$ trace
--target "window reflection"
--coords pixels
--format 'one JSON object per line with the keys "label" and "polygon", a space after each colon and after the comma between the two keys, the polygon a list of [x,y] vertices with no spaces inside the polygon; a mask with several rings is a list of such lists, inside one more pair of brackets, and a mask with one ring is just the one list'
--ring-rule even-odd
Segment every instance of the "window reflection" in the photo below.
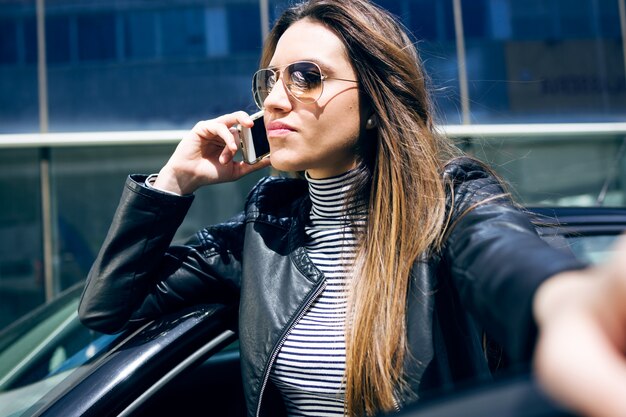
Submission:
{"label": "window reflection", "polygon": [[124,57],[128,60],[155,59],[157,55],[157,47],[156,43],[157,35],[157,14],[153,11],[131,11],[122,17],[124,29],[124,40],[125,50]]}
{"label": "window reflection", "polygon": [[43,276],[42,272],[41,221],[38,158],[38,150],[3,150],[0,154],[0,190],[2,194],[0,209],[0,329],[12,322],[16,318],[28,312],[44,301]]}
{"label": "window reflection", "polygon": [[[49,65],[51,130],[145,129],[186,127],[195,120],[250,106],[249,75],[255,70],[261,48],[259,1],[251,0],[224,3],[210,0],[148,7],[144,2],[100,2],[96,8],[77,1],[69,4],[46,3],[47,60]],[[621,119],[626,107],[626,88],[617,0],[464,0],[462,4],[472,121],[476,123],[600,121]],[[375,0],[378,4],[396,14],[415,36],[433,85],[436,103],[445,123],[459,123],[458,73],[452,7],[450,0]],[[34,5],[20,7],[20,2],[13,0],[0,5],[0,70],[37,62]],[[37,95],[22,93],[32,88],[32,81],[18,78],[0,91],[0,103],[11,101],[12,106],[2,106],[0,131],[36,130],[35,124],[25,125],[24,108],[37,108]],[[290,2],[283,0],[269,1],[270,21],[274,21]],[[106,86],[84,96],[85,91],[102,84]],[[151,66],[136,67],[143,61]],[[1,77],[11,77],[6,71]]]}
{"label": "window reflection", "polygon": [[115,16],[112,14],[104,14],[77,16],[77,23],[78,55],[80,61],[103,60],[111,60],[116,57],[115,28]]}
{"label": "window reflection", "polygon": [[18,37],[18,26],[16,21],[5,19],[0,19],[0,65],[7,64],[17,64],[17,52],[18,54],[17,42],[13,41]]}
{"label": "window reflection", "polygon": [[160,29],[163,36],[160,36],[161,46],[162,53],[164,57],[188,57],[203,56],[205,53],[205,42],[204,19],[203,10],[199,8],[187,8],[183,9],[164,10],[159,15]]}
{"label": "window reflection", "polygon": [[46,39],[47,43],[46,54],[47,63],[51,65],[64,63],[65,64],[70,62],[71,58],[71,48],[70,50],[71,40],[70,35],[72,22],[69,16],[61,15],[59,16],[50,16],[46,21]]}
{"label": "window reflection", "polygon": [[470,4],[464,2],[463,13],[466,40],[473,122],[581,122],[619,120],[626,109],[626,89],[617,1],[578,0],[476,0]]}

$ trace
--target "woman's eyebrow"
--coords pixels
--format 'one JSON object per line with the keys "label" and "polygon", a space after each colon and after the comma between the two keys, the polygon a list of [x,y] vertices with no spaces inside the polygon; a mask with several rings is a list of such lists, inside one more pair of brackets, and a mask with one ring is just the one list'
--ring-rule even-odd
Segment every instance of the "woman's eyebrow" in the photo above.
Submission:
{"label": "woman's eyebrow", "polygon": [[324,73],[333,73],[336,71],[333,67],[333,66],[323,60],[318,59],[320,58],[316,58],[314,59],[307,59],[307,61],[315,62],[320,68]]}
{"label": "woman's eyebrow", "polygon": [[327,74],[333,75],[336,71],[334,68],[329,66],[322,62],[317,61],[316,63],[318,64],[323,73],[329,75]]}

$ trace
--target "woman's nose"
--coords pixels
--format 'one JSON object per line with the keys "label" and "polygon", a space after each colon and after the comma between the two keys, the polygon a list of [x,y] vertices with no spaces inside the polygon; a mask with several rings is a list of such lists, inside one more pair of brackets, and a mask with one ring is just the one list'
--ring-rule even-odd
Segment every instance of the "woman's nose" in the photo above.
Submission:
{"label": "woman's nose", "polygon": [[292,106],[291,98],[281,77],[278,81],[277,81],[264,101],[264,108],[268,109],[290,110]]}

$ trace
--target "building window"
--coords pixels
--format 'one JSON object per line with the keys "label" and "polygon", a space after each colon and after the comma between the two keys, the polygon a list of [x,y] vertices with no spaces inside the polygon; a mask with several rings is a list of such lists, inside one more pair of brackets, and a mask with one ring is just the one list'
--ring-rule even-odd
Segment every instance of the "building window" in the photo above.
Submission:
{"label": "building window", "polygon": [[16,64],[18,59],[17,41],[16,41],[18,33],[17,26],[17,22],[13,20],[6,20],[0,20],[0,65],[7,64]]}
{"label": "building window", "polygon": [[124,38],[125,58],[132,59],[148,59],[157,57],[156,13],[151,11],[143,11],[139,12],[130,12],[125,15],[123,23],[124,27]]}
{"label": "building window", "polygon": [[206,47],[205,42],[204,15],[203,9],[197,8],[165,10],[160,13],[161,43],[161,49],[163,57],[183,57],[204,56]]}
{"label": "building window", "polygon": [[[22,58],[24,63],[31,64],[36,64],[37,60],[37,42],[36,21],[35,17],[29,17],[22,19],[22,30],[21,36],[24,41],[24,49],[22,53]],[[18,54],[20,53],[18,50]]]}
{"label": "building window", "polygon": [[261,36],[260,15],[260,11],[258,7],[252,7],[249,5],[233,5],[228,7],[228,26],[231,49],[233,53],[246,52],[260,53],[262,44]]}
{"label": "building window", "polygon": [[46,18],[46,56],[48,64],[63,63],[70,62],[71,58],[70,47],[70,20],[69,16],[50,16]]}
{"label": "building window", "polygon": [[92,15],[83,15],[77,17],[78,46],[78,57],[80,61],[93,61],[114,60],[116,57],[115,14],[94,14]]}
{"label": "building window", "polygon": [[226,10],[223,8],[208,8],[205,10],[206,46],[206,52],[207,56],[222,56],[227,55],[230,49],[229,45],[228,30],[228,22]]}

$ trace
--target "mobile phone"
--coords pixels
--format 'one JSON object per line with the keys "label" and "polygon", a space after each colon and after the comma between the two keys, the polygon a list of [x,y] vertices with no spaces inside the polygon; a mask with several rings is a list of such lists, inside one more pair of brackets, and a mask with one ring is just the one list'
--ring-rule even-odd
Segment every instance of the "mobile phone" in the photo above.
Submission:
{"label": "mobile phone", "polygon": [[250,116],[254,120],[254,125],[251,129],[240,125],[237,126],[242,150],[243,160],[249,164],[255,164],[269,154],[270,150],[263,118],[263,112],[262,110]]}

